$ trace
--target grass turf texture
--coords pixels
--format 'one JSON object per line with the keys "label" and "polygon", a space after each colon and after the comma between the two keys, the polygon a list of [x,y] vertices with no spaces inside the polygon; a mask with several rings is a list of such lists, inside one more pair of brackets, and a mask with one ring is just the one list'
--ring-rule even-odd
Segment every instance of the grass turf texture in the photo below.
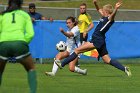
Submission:
{"label": "grass turf texture", "polygon": [[[124,62],[126,66],[127,65],[130,66],[132,73],[132,77],[128,77],[122,72],[109,65],[98,63],[94,64],[88,63],[90,64],[83,64],[82,63],[81,68],[87,68],[88,70],[88,74],[87,76],[83,76],[78,74],[69,72],[67,67],[62,70],[59,70],[56,76],[54,77],[49,77],[44,74],[45,71],[51,71],[52,65],[54,64],[36,64],[37,75],[38,85],[37,93],[139,93],[140,89],[139,87],[140,85],[140,79],[139,81],[140,73],[139,75],[140,68],[140,64],[135,63],[133,64],[128,64]],[[20,64],[14,64],[8,63],[5,70],[3,77],[3,82],[1,87],[0,88],[0,93],[29,93],[29,87],[27,81],[27,74],[24,69]],[[77,1],[75,2],[62,2],[58,3],[50,2],[36,3],[37,6],[52,7],[67,7],[71,8],[76,7],[74,8],[79,8],[81,1]],[[139,0],[123,0],[123,4],[121,8],[122,9],[140,9]],[[118,0],[99,0],[99,5],[101,6],[108,3],[113,4]],[[88,6],[88,8],[95,8],[93,4],[92,5],[92,0],[85,0]],[[4,3],[8,0],[3,0],[0,2]],[[23,0],[26,1],[34,1],[32,0]],[[26,4],[24,5],[29,5],[27,4]]]}
{"label": "grass turf texture", "polygon": [[[140,89],[139,87],[140,85],[140,79],[139,81],[140,73],[139,75],[140,67],[139,69],[140,64],[123,64],[130,67],[133,75],[132,77],[128,77],[122,72],[111,66],[101,63],[95,63],[93,64],[90,63],[86,64],[81,64],[81,68],[87,68],[88,70],[88,74],[87,76],[83,76],[78,74],[69,72],[68,70],[68,66],[66,66],[63,70],[59,70],[56,76],[54,77],[50,77],[45,75],[44,72],[47,71],[51,71],[52,65],[54,64],[36,64],[37,74],[37,78],[38,84],[37,93],[139,93]],[[3,77],[3,82],[1,87],[0,88],[0,93],[29,93],[29,89],[27,81],[27,75],[23,67],[19,64],[18,63],[14,64],[8,63],[5,70]]]}

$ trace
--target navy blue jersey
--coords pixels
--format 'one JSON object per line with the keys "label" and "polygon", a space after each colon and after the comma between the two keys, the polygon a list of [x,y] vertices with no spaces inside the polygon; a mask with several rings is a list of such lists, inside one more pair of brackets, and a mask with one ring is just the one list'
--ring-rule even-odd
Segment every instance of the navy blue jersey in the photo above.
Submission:
{"label": "navy blue jersey", "polygon": [[100,56],[105,56],[103,55],[108,54],[108,52],[106,48],[105,35],[106,31],[107,32],[114,22],[115,21],[111,21],[107,18],[109,17],[102,17],[99,22],[95,29],[94,33],[92,34],[92,38],[90,42],[93,43],[97,50]]}
{"label": "navy blue jersey", "polygon": [[31,17],[36,19],[34,20],[41,20],[42,16],[40,13],[35,13],[37,12],[33,13],[28,12],[28,13],[30,16]]}
{"label": "navy blue jersey", "polygon": [[93,34],[92,33],[93,38],[96,37],[106,38],[105,37],[105,33],[107,32],[114,22],[115,21],[111,21],[107,18],[109,17],[102,17],[99,21],[98,25],[97,25]]}

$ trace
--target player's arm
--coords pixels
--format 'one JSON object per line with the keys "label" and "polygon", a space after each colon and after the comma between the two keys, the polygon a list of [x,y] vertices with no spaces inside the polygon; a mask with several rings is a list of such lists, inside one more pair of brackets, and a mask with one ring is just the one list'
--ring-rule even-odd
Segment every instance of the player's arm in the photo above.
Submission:
{"label": "player's arm", "polygon": [[89,25],[89,26],[86,30],[87,34],[94,26],[93,22],[92,21]]}
{"label": "player's arm", "polygon": [[37,13],[39,16],[41,21],[42,20],[47,20],[47,18],[42,15],[43,14]]}
{"label": "player's arm", "polygon": [[85,38],[87,34],[94,26],[93,22],[92,21],[89,25],[89,26],[83,33],[83,37]]}
{"label": "player's arm", "polygon": [[30,17],[28,15],[28,19],[26,21],[26,26],[25,31],[26,31],[25,35],[25,39],[27,43],[31,43],[30,42],[32,39],[34,35],[34,32],[32,22]]}
{"label": "player's arm", "polygon": [[87,20],[85,20],[88,25],[88,28],[83,32],[88,33],[94,26],[94,25],[92,21],[92,19],[90,15],[88,15],[86,19]]}
{"label": "player's arm", "polygon": [[63,28],[60,28],[60,32],[66,36],[66,37],[70,37],[69,38],[74,36],[75,35],[71,32],[69,32],[69,33],[64,31]]}
{"label": "player's arm", "polygon": [[36,21],[35,20],[35,18],[31,17],[32,22]]}
{"label": "player's arm", "polygon": [[99,13],[102,17],[103,16],[103,12],[101,8],[100,9],[97,3],[97,0],[93,0],[93,4],[94,4],[96,9]]}
{"label": "player's arm", "polygon": [[117,12],[117,11],[122,4],[122,1],[120,0],[115,4],[115,8],[111,15],[110,14],[109,19],[110,21],[114,20],[115,16]]}

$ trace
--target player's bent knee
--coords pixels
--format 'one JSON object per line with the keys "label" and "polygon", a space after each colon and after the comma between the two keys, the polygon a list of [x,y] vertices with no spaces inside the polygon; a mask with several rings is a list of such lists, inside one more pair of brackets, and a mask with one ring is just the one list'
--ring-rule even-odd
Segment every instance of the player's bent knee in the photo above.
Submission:
{"label": "player's bent knee", "polygon": [[109,60],[105,59],[103,59],[104,63],[109,64],[111,62]]}
{"label": "player's bent knee", "polygon": [[107,55],[105,55],[101,58],[103,59],[104,63],[109,64],[110,64],[110,62],[111,58]]}

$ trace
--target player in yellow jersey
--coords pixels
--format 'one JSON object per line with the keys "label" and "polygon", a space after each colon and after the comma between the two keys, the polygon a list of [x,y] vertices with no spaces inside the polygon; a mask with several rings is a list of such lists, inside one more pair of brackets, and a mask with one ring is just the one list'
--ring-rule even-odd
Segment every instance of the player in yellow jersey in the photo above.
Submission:
{"label": "player in yellow jersey", "polygon": [[[7,60],[11,57],[13,57],[21,63],[24,67],[28,74],[28,80],[30,88],[30,93],[36,93],[36,87],[37,89],[36,82],[36,76],[35,67],[33,61],[33,60],[29,51],[29,47],[28,45],[32,39],[34,35],[34,33],[31,19],[29,15],[21,9],[22,3],[23,3],[22,0],[8,0],[8,6],[6,10],[1,13],[0,14],[0,86],[2,82],[2,75],[4,71],[6,64]],[[16,79],[16,76],[15,77]]]}
{"label": "player in yellow jersey", "polygon": [[83,2],[80,6],[80,14],[78,18],[78,26],[80,30],[80,40],[81,44],[82,44],[87,41],[88,37],[88,33],[94,26],[94,25],[92,21],[91,16],[86,12],[87,8],[87,5],[84,3]]}
{"label": "player in yellow jersey", "polygon": [[[85,41],[86,43],[88,38],[88,33],[94,26],[93,22],[92,21],[91,16],[85,11],[87,11],[87,7],[86,3],[82,3],[80,6],[80,14],[78,18],[78,26],[80,30],[80,41],[82,45]],[[75,64],[78,66],[80,66],[78,62]]]}

